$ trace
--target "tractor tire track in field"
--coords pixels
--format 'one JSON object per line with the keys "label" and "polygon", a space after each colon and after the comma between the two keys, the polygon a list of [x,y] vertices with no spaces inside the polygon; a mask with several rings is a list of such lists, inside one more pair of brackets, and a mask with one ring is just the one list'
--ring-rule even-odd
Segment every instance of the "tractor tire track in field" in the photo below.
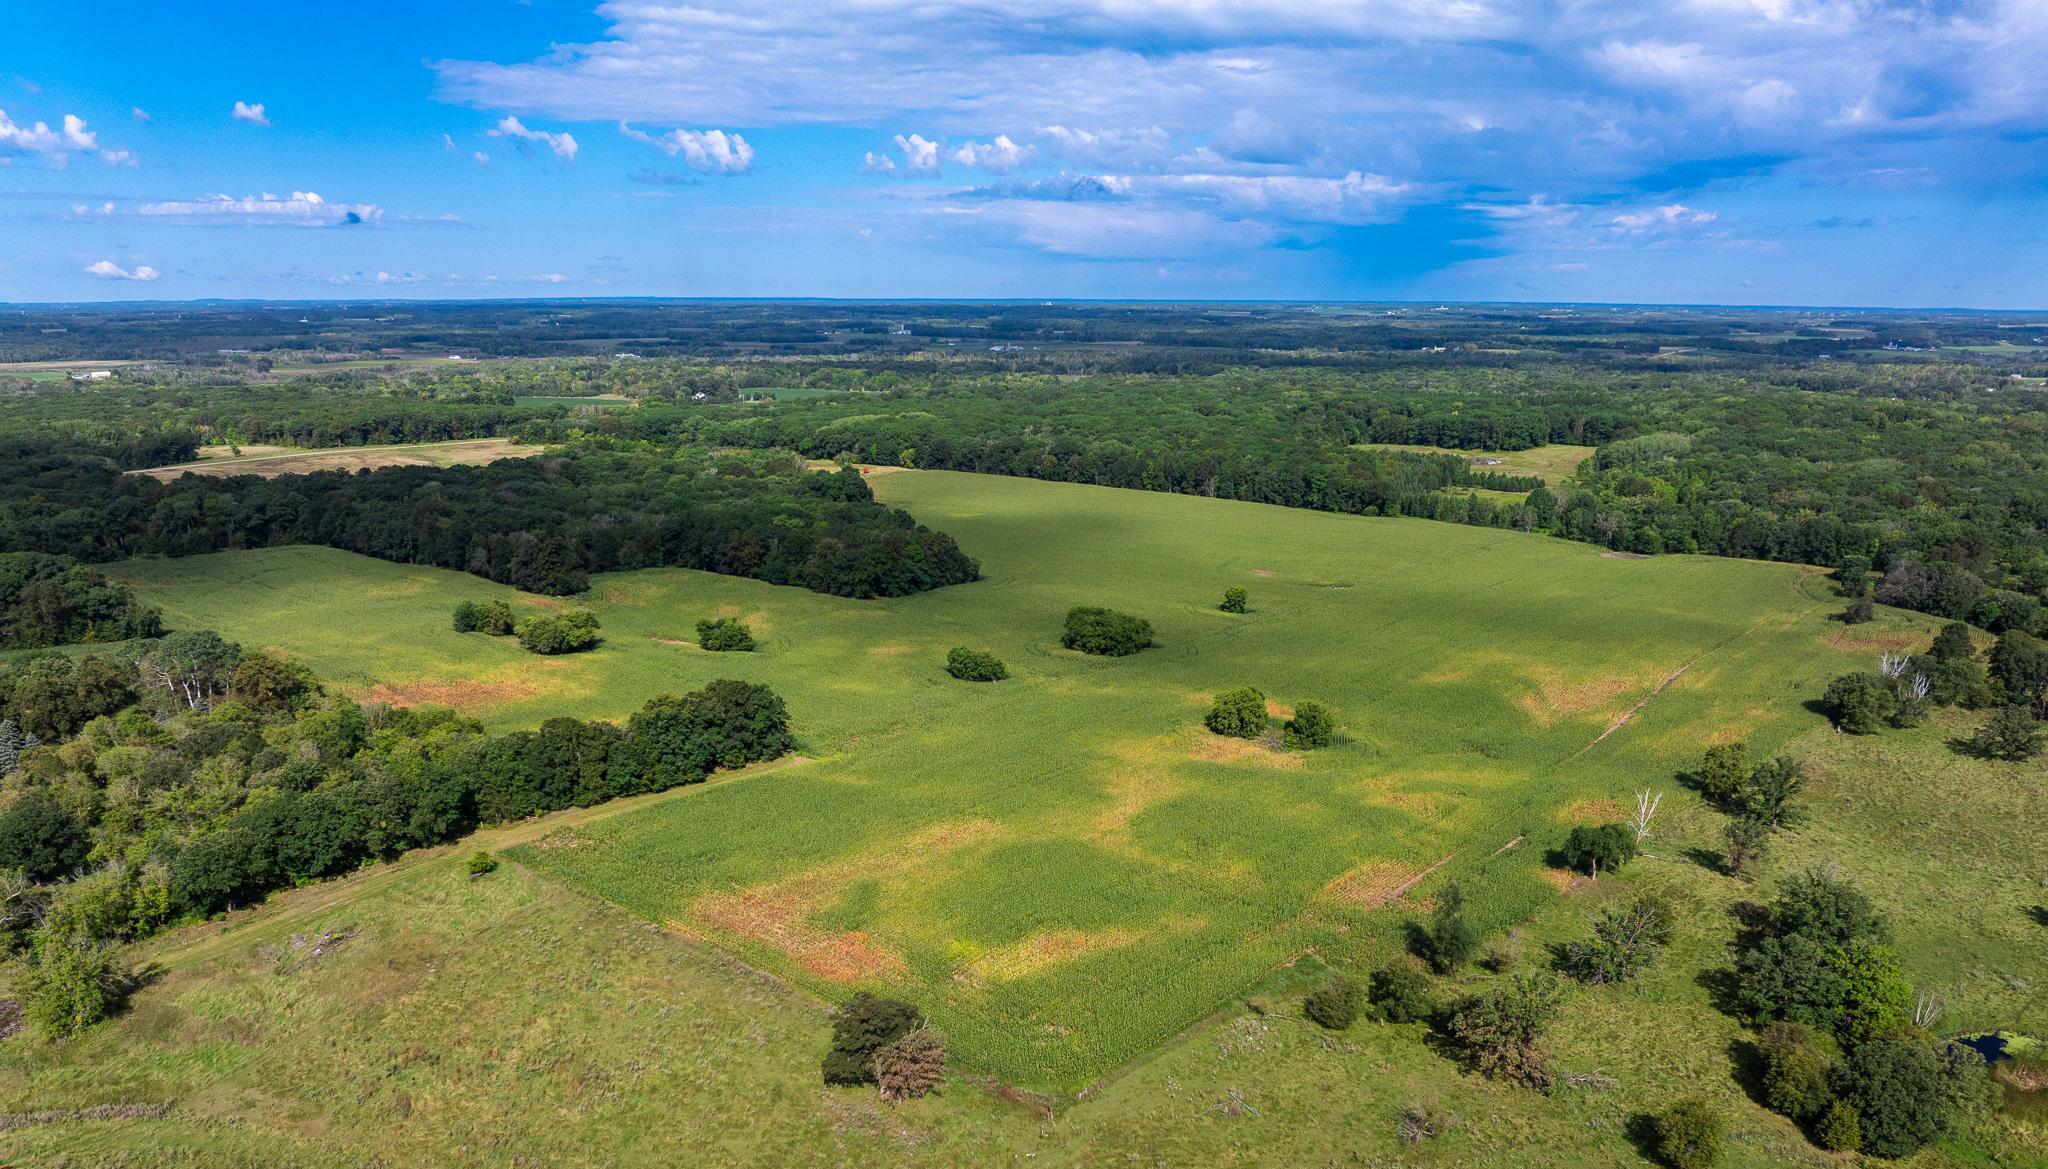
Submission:
{"label": "tractor tire track in field", "polygon": [[[1630,723],[1656,698],[1699,662],[1755,632],[1774,618],[1768,616],[1759,619],[1747,627],[1701,650],[1664,678],[1651,692],[1614,720],[1589,743],[1561,761],[1559,765],[1573,761],[1589,752],[1610,736]],[[1798,617],[1807,615],[1802,612]]]}
{"label": "tractor tire track in field", "polygon": [[[497,851],[530,842],[561,829],[585,826],[717,785],[745,780],[813,762],[811,757],[790,754],[779,759],[717,775],[702,783],[680,785],[665,791],[613,800],[583,808],[571,808],[506,825],[483,828],[455,841],[416,850],[386,864],[328,880],[297,890],[281,891],[257,905],[240,910],[203,937],[178,948],[146,955],[144,964],[167,972],[218,954],[242,942],[253,930],[317,916],[368,892],[383,889],[438,863],[453,866],[459,858],[478,848]],[[188,927],[192,931],[209,930],[207,925]]]}

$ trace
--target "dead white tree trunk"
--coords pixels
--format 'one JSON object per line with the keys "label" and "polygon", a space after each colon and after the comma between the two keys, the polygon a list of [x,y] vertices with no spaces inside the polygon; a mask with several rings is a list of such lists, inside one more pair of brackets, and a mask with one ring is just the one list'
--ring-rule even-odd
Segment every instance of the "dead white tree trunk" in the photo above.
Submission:
{"label": "dead white tree trunk", "polygon": [[1653,793],[1646,788],[1638,793],[1637,806],[1633,821],[1637,840],[1639,844],[1648,836],[1651,823],[1661,802],[1662,792]]}

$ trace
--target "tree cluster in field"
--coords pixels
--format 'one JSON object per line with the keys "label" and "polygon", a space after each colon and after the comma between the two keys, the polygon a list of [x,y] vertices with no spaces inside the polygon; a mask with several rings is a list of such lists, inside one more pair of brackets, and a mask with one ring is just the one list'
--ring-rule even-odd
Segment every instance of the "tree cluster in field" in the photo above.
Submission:
{"label": "tree cluster in field", "polygon": [[324,472],[300,476],[213,478],[188,475],[168,483],[78,461],[0,460],[0,549],[36,551],[99,560],[139,554],[177,555],[314,542],[394,561],[466,571],[531,592],[561,596],[585,590],[590,573],[663,566],[695,568],[858,598],[903,595],[978,579],[978,567],[950,537],[919,525],[906,513],[878,504],[856,470],[816,475],[791,458],[693,451],[664,454],[581,449],[555,457],[503,460],[483,466],[389,467],[364,473]]}
{"label": "tree cluster in field", "polygon": [[963,646],[956,646],[949,650],[945,667],[948,674],[959,680],[979,682],[991,682],[1004,680],[1009,676],[1005,664],[993,654]]}
{"label": "tree cluster in field", "polygon": [[695,627],[699,648],[713,652],[751,652],[758,644],[749,626],[737,617],[715,617],[698,620]]}
{"label": "tree cluster in field", "polygon": [[1853,886],[1818,870],[1789,878],[1761,924],[1738,939],[1737,997],[1745,1014],[1762,1029],[1756,1045],[1762,1067],[1762,1093],[1767,1105],[1802,1124],[1822,1148],[1901,1158],[1940,1138],[1964,1119],[1987,1110],[1997,1092],[1981,1055],[1965,1045],[1936,1038],[1928,1029],[1939,1006],[1931,997],[1914,995],[1889,944],[1889,927],[1866,896]]}
{"label": "tree cluster in field", "polygon": [[[1267,711],[1265,694],[1254,687],[1242,687],[1218,693],[1203,723],[1213,734],[1253,740],[1265,738],[1274,730]],[[1335,740],[1336,724],[1334,711],[1325,704],[1311,700],[1300,703],[1280,727],[1281,741],[1287,746],[1305,750],[1326,747]]]}
{"label": "tree cluster in field", "polygon": [[1935,706],[1950,706],[1991,711],[1980,728],[1960,745],[1984,758],[2023,761],[2040,753],[2048,735],[2042,719],[2048,716],[2048,642],[2017,629],[2006,629],[1980,656],[1967,626],[1957,621],[1942,627],[1925,654],[1881,654],[1875,670],[1845,674],[1830,681],[1821,701],[1840,730],[1853,734],[1872,734],[1888,727],[1911,727],[1924,723]]}
{"label": "tree cluster in field", "polygon": [[920,1011],[909,1003],[877,997],[863,991],[857,993],[834,1013],[831,1046],[820,1067],[825,1084],[839,1086],[874,1085],[885,1099],[899,1100],[923,1096],[938,1086],[942,1078],[947,1055],[943,1036],[927,1022]]}
{"label": "tree cluster in field", "polygon": [[1103,607],[1081,606],[1070,609],[1066,615],[1061,643],[1064,648],[1099,656],[1129,656],[1153,645],[1153,629],[1148,620]]}
{"label": "tree cluster in field", "polygon": [[120,989],[104,947],[415,848],[454,839],[478,826],[699,781],[712,772],[782,755],[791,747],[786,710],[772,690],[725,679],[683,696],[656,696],[621,726],[554,717],[535,730],[490,736],[476,723],[443,709],[367,707],[327,694],[305,671],[202,632],[180,632],[128,658],[41,656],[0,670],[0,738],[25,721],[49,734],[38,745],[17,749],[0,818],[0,948],[20,954],[31,985],[71,1005],[48,1016],[84,1022],[95,993],[110,1003]]}
{"label": "tree cluster in field", "polygon": [[111,582],[101,573],[66,556],[26,552],[0,553],[0,650],[36,648],[75,643],[101,643],[162,636],[163,627],[159,611],[137,601],[129,587]]}
{"label": "tree cluster in field", "polygon": [[524,618],[515,618],[509,602],[497,601],[488,603],[462,602],[453,612],[453,627],[456,632],[480,632],[495,635],[511,635],[528,652],[544,655],[555,655],[580,652],[596,647],[601,641],[599,621],[594,613],[581,610],[531,614]]}

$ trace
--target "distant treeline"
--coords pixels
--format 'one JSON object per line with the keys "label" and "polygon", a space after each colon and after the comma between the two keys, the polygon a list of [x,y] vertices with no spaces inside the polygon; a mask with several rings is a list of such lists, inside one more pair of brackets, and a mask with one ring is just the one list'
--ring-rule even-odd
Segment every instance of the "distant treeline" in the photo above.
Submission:
{"label": "distant treeline", "polygon": [[102,463],[16,446],[18,457],[0,462],[0,548],[106,560],[141,554],[179,555],[314,542],[398,562],[463,570],[533,592],[561,595],[584,590],[590,573],[663,566],[696,568],[859,598],[903,595],[978,579],[978,567],[950,537],[919,525],[906,513],[879,505],[857,471],[815,475],[789,457],[584,450],[560,456],[444,468],[402,467],[262,479],[186,476],[170,483],[121,474]]}
{"label": "distant treeline", "polygon": [[[576,434],[655,444],[684,441],[792,449],[811,455],[1205,495],[1364,514],[1403,515],[1539,531],[1633,553],[1696,552],[1889,572],[1901,564],[1945,565],[1955,585],[1931,611],[1969,619],[1976,596],[1995,588],[2040,595],[2048,574],[2048,396],[1959,367],[1804,369],[1771,383],[1724,377],[1603,376],[1472,370],[1363,379],[1309,371],[1193,378],[987,378],[863,395],[734,407],[655,407],[576,423]],[[1474,471],[1459,458],[1356,449],[1356,443],[1426,444],[1458,449],[1518,450],[1553,442],[1598,445],[1599,454],[1556,490],[1533,491],[1534,481]],[[1523,503],[1463,496],[1466,487],[1532,491]],[[526,424],[530,438],[568,433],[560,420]]]}

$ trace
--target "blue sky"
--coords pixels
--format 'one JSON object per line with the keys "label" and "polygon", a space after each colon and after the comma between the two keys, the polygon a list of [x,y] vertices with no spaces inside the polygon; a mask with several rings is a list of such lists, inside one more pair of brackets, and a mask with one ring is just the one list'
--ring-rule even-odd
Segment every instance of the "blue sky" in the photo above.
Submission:
{"label": "blue sky", "polygon": [[1062,297],[1533,300],[2047,308],[2048,6],[2037,0],[1321,0],[863,0],[849,4],[776,0],[569,0],[202,6],[24,0],[0,52],[0,300],[574,296]]}

